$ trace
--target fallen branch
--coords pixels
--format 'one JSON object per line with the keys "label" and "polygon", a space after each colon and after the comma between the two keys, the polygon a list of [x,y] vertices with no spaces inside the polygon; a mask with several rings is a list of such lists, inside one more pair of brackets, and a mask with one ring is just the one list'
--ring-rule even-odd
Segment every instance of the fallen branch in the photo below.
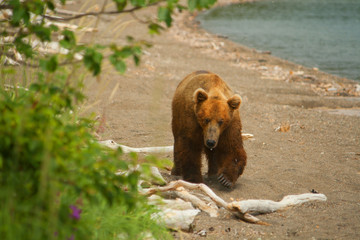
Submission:
{"label": "fallen branch", "polygon": [[112,149],[114,149],[121,148],[124,153],[128,153],[132,152],[139,153],[162,153],[172,152],[173,150],[173,146],[154,147],[135,148],[126,146],[125,145],[117,144],[115,141],[111,140],[107,140],[103,141],[99,141],[99,144],[103,145]]}
{"label": "fallen branch", "polygon": [[326,201],[327,199],[324,194],[320,194],[306,193],[307,194],[293,195],[289,195],[284,197],[281,201],[277,202],[270,200],[251,200],[235,201],[230,203],[230,207],[235,208],[241,209],[242,212],[251,213],[255,213],[260,214],[269,213],[284,209],[288,207],[302,204],[306,202],[315,200],[320,201]]}
{"label": "fallen branch", "polygon": [[[161,185],[166,185],[167,182],[166,181],[161,174],[158,168],[154,166],[153,165],[150,169],[151,177],[152,177],[150,181],[152,184]],[[125,171],[119,171],[114,174],[119,175],[123,175],[127,176],[130,172],[133,172],[138,170],[142,167],[138,164],[129,170]],[[146,176],[142,174],[141,173],[141,177],[143,178]],[[147,181],[150,179],[142,179]]]}
{"label": "fallen branch", "polygon": [[190,202],[196,207],[205,212],[209,214],[210,217],[218,217],[219,215],[217,206],[215,209],[213,206],[209,205],[207,205],[204,201],[197,197],[193,195],[188,192],[183,188],[177,188],[177,191],[175,191],[175,195],[176,193],[178,197],[186,201]]}
{"label": "fallen branch", "polygon": [[[262,221],[251,214],[252,213],[256,213],[261,214],[274,212],[288,207],[301,204],[308,201],[312,201],[316,200],[321,201],[326,201],[327,199],[325,195],[321,194],[310,194],[290,195],[283,198],[280,202],[276,202],[271,200],[253,200],[235,201],[228,203],[214,193],[209,187],[204,184],[196,184],[188,182],[181,180],[170,182],[167,186],[161,187],[156,187],[142,190],[143,195],[149,196],[158,192],[172,191],[185,193],[185,188],[191,190],[200,190],[210,197],[219,207],[222,207],[241,219],[247,222],[264,225],[268,225],[267,223]],[[190,202],[192,198],[187,196],[192,194],[186,192],[187,198]],[[197,201],[194,205],[198,204]]]}
{"label": "fallen branch", "polygon": [[175,191],[180,191],[176,189],[181,187],[186,188],[192,190],[200,190],[204,192],[206,194],[220,207],[222,207],[228,210],[234,214],[238,217],[247,222],[261,224],[266,224],[259,219],[249,214],[242,213],[242,212],[237,209],[232,207],[230,209],[228,206],[229,204],[215,194],[209,187],[202,183],[198,184],[191,183],[181,180],[177,180],[179,181],[174,181],[169,183],[167,186],[161,187],[156,187],[143,190],[143,194],[147,196],[149,196],[158,192]]}
{"label": "fallen branch", "polygon": [[[103,141],[99,141],[100,144],[103,145],[112,149],[122,148],[123,152],[126,153],[134,152],[137,153],[164,153],[173,152],[173,146],[150,147],[138,148],[130,147],[123,145],[119,144],[112,140],[105,140]],[[253,134],[243,133],[242,136],[243,140],[255,139]]]}

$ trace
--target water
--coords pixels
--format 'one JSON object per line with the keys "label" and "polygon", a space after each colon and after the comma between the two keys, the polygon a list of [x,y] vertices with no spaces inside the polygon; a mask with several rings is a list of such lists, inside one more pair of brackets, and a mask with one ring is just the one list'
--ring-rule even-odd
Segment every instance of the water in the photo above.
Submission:
{"label": "water", "polygon": [[264,0],[258,2],[233,5],[212,9],[199,16],[202,27],[211,32],[227,36],[235,42],[264,51],[271,51],[273,55],[310,67],[316,67],[323,71],[336,75],[360,81],[360,0]]}

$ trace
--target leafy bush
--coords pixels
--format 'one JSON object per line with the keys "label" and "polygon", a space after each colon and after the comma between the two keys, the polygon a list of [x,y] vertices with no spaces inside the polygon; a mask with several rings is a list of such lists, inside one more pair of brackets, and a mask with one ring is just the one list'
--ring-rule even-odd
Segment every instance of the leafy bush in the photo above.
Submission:
{"label": "leafy bush", "polygon": [[[141,239],[149,237],[168,239],[171,237],[163,227],[150,218],[154,210],[146,204],[146,200],[138,192],[139,177],[148,174],[150,163],[142,164],[140,168],[125,175],[115,175],[116,170],[128,170],[137,164],[137,157],[133,154],[130,161],[125,161],[121,151],[105,151],[94,139],[91,133],[95,122],[90,119],[78,116],[77,107],[84,99],[82,92],[82,82],[75,73],[83,66],[96,77],[101,73],[103,60],[107,58],[117,71],[123,74],[126,70],[126,59],[131,57],[137,66],[140,62],[142,47],[150,45],[144,41],[136,41],[131,35],[127,37],[128,44],[124,46],[93,44],[78,44],[76,37],[76,33],[66,28],[61,30],[56,24],[57,18],[51,15],[56,11],[55,1],[25,0],[2,0],[0,4],[0,204],[0,239]],[[137,11],[150,6],[158,6],[157,19],[146,21],[150,34],[159,34],[162,29],[171,26],[173,11],[187,9],[192,10],[210,7],[216,0],[188,0],[188,6],[181,5],[178,0],[112,0],[118,10],[105,12],[103,8],[100,12],[81,13],[62,18],[62,22],[90,15],[97,16],[105,14],[120,14]],[[64,50],[54,54],[38,52],[33,43],[37,41],[40,45],[53,41]],[[19,65],[19,67],[10,67],[6,64]],[[105,58],[105,52],[110,53]],[[61,0],[63,4],[67,1]]]}
{"label": "leafy bush", "polygon": [[146,233],[163,234],[162,228],[149,218],[152,211],[137,191],[137,186],[141,170],[133,171],[126,176],[114,174],[118,170],[127,170],[136,163],[136,158],[129,162],[123,161],[121,151],[106,151],[96,143],[90,133],[90,128],[94,123],[88,119],[78,118],[73,103],[82,100],[84,96],[74,87],[66,86],[64,76],[58,80],[54,77],[46,82],[40,73],[38,82],[31,84],[28,90],[23,88],[8,91],[0,90],[0,199],[1,205],[0,217],[1,221],[0,230],[0,239],[107,239],[116,238],[117,234],[126,234],[127,239],[137,239]]}

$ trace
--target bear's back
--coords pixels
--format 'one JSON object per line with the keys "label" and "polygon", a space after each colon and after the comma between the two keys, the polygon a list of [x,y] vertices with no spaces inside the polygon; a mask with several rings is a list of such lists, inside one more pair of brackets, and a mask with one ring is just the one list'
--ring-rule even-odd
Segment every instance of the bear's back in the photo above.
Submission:
{"label": "bear's back", "polygon": [[[176,90],[173,101],[179,100],[183,103],[193,103],[193,94],[197,89],[201,88],[208,92],[210,97],[215,97],[214,95],[222,95],[226,100],[233,95],[233,93],[229,86],[217,75],[213,73],[206,71],[197,71],[190,74],[183,79],[179,84]],[[215,96],[220,97],[222,96]]]}

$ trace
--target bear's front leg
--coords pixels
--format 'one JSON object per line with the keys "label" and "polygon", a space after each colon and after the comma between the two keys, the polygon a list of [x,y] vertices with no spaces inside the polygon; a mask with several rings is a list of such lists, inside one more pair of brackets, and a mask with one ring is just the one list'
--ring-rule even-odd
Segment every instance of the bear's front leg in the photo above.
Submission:
{"label": "bear's front leg", "polygon": [[178,176],[182,176],[182,167],[181,158],[182,152],[181,154],[182,149],[181,147],[180,140],[176,140],[175,138],[174,147],[174,163],[173,167],[171,171],[171,175]]}
{"label": "bear's front leg", "polygon": [[179,139],[175,139],[174,148],[174,166],[172,170],[172,175],[181,175],[185,181],[196,183],[202,183],[203,181],[201,170],[201,158],[202,148],[197,146],[193,144],[191,140],[181,138],[177,138]]}
{"label": "bear's front leg", "polygon": [[213,177],[217,175],[218,169],[218,165],[215,157],[215,153],[216,149],[211,150],[207,148],[205,148],[205,152],[208,163],[208,177]]}

